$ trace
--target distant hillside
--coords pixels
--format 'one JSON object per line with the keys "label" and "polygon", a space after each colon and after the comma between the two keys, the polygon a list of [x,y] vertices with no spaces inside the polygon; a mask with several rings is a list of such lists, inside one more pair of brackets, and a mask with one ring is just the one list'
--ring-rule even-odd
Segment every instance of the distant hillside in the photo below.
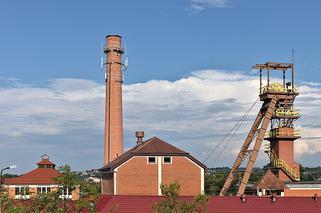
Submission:
{"label": "distant hillside", "polygon": [[[220,191],[223,186],[226,179],[231,168],[227,167],[217,167],[215,168],[209,168],[207,173],[205,175],[205,191],[207,194],[214,195],[218,195]],[[302,182],[313,181],[321,181],[321,167],[305,167],[301,166],[300,169],[301,176],[301,180]],[[251,175],[249,180],[249,184],[254,183],[255,183],[263,176],[265,172],[265,168],[254,168]],[[241,167],[239,170],[239,180],[236,181],[231,187],[228,193],[235,194],[237,191],[236,185],[241,178],[245,169]]]}

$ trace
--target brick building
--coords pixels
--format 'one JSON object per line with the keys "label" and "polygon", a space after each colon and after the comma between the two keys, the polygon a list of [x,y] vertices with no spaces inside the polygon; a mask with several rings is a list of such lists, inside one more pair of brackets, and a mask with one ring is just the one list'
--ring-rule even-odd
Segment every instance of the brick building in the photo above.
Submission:
{"label": "brick building", "polygon": [[257,183],[254,187],[256,191],[256,194],[260,196],[269,196],[273,194],[281,196],[289,196],[294,197],[292,196],[305,197],[311,197],[317,195],[321,195],[321,182],[294,182],[290,181],[286,182],[283,181],[279,178],[272,172],[268,169],[267,171]]}
{"label": "brick building", "polygon": [[[4,189],[8,192],[8,196],[13,199],[28,199],[37,195],[38,194],[46,194],[52,191],[58,190],[59,185],[53,179],[61,174],[55,169],[56,165],[50,161],[48,155],[43,155],[41,161],[37,163],[37,168],[27,173],[17,177],[13,178],[4,178]],[[78,199],[78,193],[70,191],[67,189],[60,195],[68,199],[74,199],[72,200]]]}
{"label": "brick building", "polygon": [[102,194],[107,195],[161,195],[161,191],[160,188],[161,184],[169,184],[177,181],[181,186],[181,195],[195,195],[204,193],[204,171],[206,170],[206,166],[193,157],[188,153],[179,149],[156,137],[153,137],[143,142],[141,138],[138,138],[137,145],[117,158],[112,161],[101,169],[102,173]]}

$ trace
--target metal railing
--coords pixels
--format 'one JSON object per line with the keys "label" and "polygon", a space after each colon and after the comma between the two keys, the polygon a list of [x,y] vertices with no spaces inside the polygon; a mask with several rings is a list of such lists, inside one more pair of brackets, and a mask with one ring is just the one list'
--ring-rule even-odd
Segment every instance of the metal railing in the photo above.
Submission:
{"label": "metal railing", "polygon": [[291,179],[296,181],[300,181],[300,177],[299,173],[296,172],[295,169],[290,166],[286,161],[282,159],[278,159],[274,151],[272,150],[271,149],[269,144],[266,144],[265,147],[265,151],[268,155],[274,167],[281,168]]}
{"label": "metal railing", "polygon": [[300,115],[300,111],[295,109],[291,109],[277,108],[274,113],[277,116],[298,116]]}
{"label": "metal railing", "polygon": [[277,93],[293,93],[297,94],[299,92],[297,88],[295,86],[292,90],[292,86],[288,87],[286,87],[279,83],[270,83],[269,85],[265,86],[264,85],[261,89],[261,94],[268,93],[272,93],[270,92]]}
{"label": "metal railing", "polygon": [[300,137],[301,135],[301,131],[299,130],[294,129],[293,132],[287,132],[281,131],[278,129],[273,129],[271,130],[266,132],[265,137]]}

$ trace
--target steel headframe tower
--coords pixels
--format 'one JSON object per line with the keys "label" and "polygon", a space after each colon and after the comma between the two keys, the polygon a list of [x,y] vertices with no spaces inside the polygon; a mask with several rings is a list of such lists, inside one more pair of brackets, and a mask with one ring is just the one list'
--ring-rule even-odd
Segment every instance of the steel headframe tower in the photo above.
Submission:
{"label": "steel headframe tower", "polygon": [[121,55],[125,52],[122,48],[121,41],[121,36],[117,35],[107,35],[106,38],[106,47],[104,52],[107,56],[106,65],[106,72],[105,76],[106,84],[106,92],[105,115],[105,121],[104,164],[104,166],[123,153],[123,133],[122,110],[122,85],[123,81],[122,76],[122,64]]}
{"label": "steel headframe tower", "polygon": [[[298,181],[300,180],[298,164],[294,163],[293,158],[294,158],[293,145],[294,140],[300,137],[293,126],[293,121],[299,118],[299,114],[293,107],[294,98],[298,95],[298,92],[294,85],[294,63],[286,63],[268,62],[264,64],[257,64],[251,68],[260,70],[260,99],[263,103],[250,130],[246,139],[230,172],[222,189],[221,190],[220,195],[226,195],[228,190],[236,179],[237,177],[239,167],[246,158],[249,157],[246,168],[239,186],[237,195],[243,195],[259,151],[263,140],[265,139],[270,141],[270,145],[268,146],[266,151],[270,158],[272,169],[273,172],[283,181],[287,180]],[[271,70],[280,71],[282,72],[282,83],[270,83],[270,75]],[[263,87],[263,71],[266,71],[267,84]],[[291,72],[290,80],[288,83],[286,78],[287,71]],[[267,133],[267,128],[271,120],[271,130]],[[255,142],[252,149],[248,149],[254,140]]]}

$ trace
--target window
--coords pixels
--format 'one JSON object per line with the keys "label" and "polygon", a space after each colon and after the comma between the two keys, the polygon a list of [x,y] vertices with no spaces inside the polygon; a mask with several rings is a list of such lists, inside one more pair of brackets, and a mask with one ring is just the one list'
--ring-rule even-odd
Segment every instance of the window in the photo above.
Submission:
{"label": "window", "polygon": [[58,197],[65,199],[71,199],[72,197],[72,190],[68,188],[59,187],[61,191],[61,195]]}
{"label": "window", "polygon": [[19,187],[15,187],[15,195],[29,195],[29,187],[21,186],[17,186]]}
{"label": "window", "polygon": [[155,164],[156,162],[156,157],[148,157],[148,163],[151,164]]}
{"label": "window", "polygon": [[54,170],[54,165],[48,164],[41,164],[37,167],[42,168],[53,168]]}
{"label": "window", "polygon": [[51,187],[37,187],[37,194],[46,194],[50,192],[51,191]]}
{"label": "window", "polygon": [[62,192],[62,195],[69,196],[67,195],[72,195],[72,190],[71,190],[68,188],[64,188]]}
{"label": "window", "polygon": [[172,158],[170,157],[164,157],[163,159],[163,163],[166,164],[171,164],[172,162]]}
{"label": "window", "polygon": [[19,187],[15,187],[15,195],[20,195],[21,188]]}

